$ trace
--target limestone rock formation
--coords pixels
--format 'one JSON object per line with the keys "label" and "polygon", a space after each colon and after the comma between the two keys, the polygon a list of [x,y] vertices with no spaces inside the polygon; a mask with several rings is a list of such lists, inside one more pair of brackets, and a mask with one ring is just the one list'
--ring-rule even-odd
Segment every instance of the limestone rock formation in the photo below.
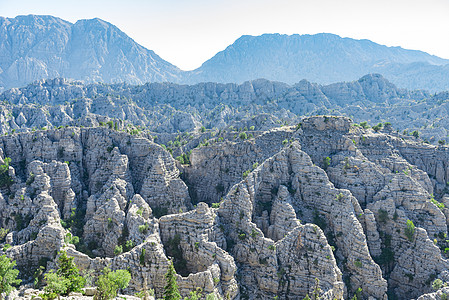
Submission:
{"label": "limestone rock formation", "polygon": [[180,142],[184,152],[188,152],[203,141],[202,126],[209,133],[226,130],[230,132],[236,131],[265,131],[284,125],[298,125],[304,116],[329,114],[349,116],[356,122],[367,121],[371,127],[379,123],[383,126],[376,129],[389,134],[400,136],[399,132],[403,133],[403,138],[419,140],[418,135],[428,142],[434,144],[447,142],[449,124],[447,102],[449,94],[445,92],[434,94],[420,90],[415,91],[400,89],[378,74],[370,74],[352,82],[337,83],[326,86],[321,86],[304,80],[294,85],[260,79],[238,84],[202,83],[190,86],[171,83],[149,83],[138,86],[123,84],[94,84],[86,85],[80,82],[60,78],[38,81],[25,87],[8,90],[0,94],[0,134],[10,134],[16,132],[25,132],[45,128],[56,128],[69,125],[92,127],[101,125],[128,131],[129,133],[144,132],[153,136],[163,137],[157,143]]}
{"label": "limestone rock formation", "polygon": [[[261,299],[277,297],[281,299],[301,299],[318,291],[320,299],[349,299],[357,292],[367,299],[407,298],[440,299],[447,290],[443,285],[435,292],[432,287],[434,280],[449,281],[448,240],[448,195],[446,186],[449,170],[445,163],[449,148],[425,144],[390,133],[354,126],[349,118],[317,116],[302,119],[301,126],[276,128],[263,132],[251,129],[252,137],[243,139],[226,130],[213,136],[207,132],[201,133],[211,139],[192,151],[187,164],[178,162],[164,148],[142,134],[130,134],[113,128],[97,127],[67,127],[0,136],[0,165],[9,165],[0,175],[0,224],[3,232],[1,252],[17,261],[23,279],[30,279],[35,269],[41,266],[47,271],[54,267],[59,250],[66,250],[83,272],[89,270],[95,278],[106,265],[114,269],[129,269],[133,278],[124,293],[130,295],[138,291],[154,289],[156,298],[162,296],[169,259],[174,261],[180,291],[183,296],[198,288],[221,299]],[[29,299],[34,292],[22,288],[18,296]]]}

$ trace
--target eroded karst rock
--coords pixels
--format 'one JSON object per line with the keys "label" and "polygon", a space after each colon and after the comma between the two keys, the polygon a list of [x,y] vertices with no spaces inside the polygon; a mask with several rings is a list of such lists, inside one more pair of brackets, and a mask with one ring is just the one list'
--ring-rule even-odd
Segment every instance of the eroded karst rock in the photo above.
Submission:
{"label": "eroded karst rock", "polygon": [[256,133],[249,139],[236,139],[229,135],[192,151],[190,165],[176,163],[170,153],[147,138],[106,128],[65,128],[4,136],[0,138],[0,164],[11,161],[0,190],[0,223],[7,231],[1,241],[3,252],[16,260],[24,278],[29,278],[38,266],[53,268],[58,251],[65,249],[82,270],[91,270],[96,277],[106,265],[114,269],[129,269],[133,276],[126,293],[154,289],[158,298],[162,295],[169,259],[173,260],[181,293],[185,295],[197,288],[222,298],[259,299],[263,298],[300,299],[312,294],[318,281],[321,299],[350,299],[359,287],[364,298],[385,299],[394,295],[399,298],[439,299],[446,289],[432,290],[432,282],[439,277],[446,283],[449,266],[447,255],[448,196],[443,186],[449,172],[447,166],[437,159],[449,155],[446,147],[429,146],[388,134],[352,126],[349,119],[319,116],[304,119],[301,127],[284,127]]}

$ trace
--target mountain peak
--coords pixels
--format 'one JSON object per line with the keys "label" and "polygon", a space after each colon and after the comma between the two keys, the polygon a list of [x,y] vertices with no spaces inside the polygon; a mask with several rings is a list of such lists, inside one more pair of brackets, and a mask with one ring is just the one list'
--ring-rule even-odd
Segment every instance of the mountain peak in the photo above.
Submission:
{"label": "mountain peak", "polygon": [[114,25],[99,18],[80,20],[74,24],[52,16],[40,15],[28,15],[0,19],[0,36],[4,37],[0,41],[0,87],[13,87],[25,85],[38,79],[64,77],[91,82],[125,82],[139,84],[149,81],[177,81],[180,72],[178,68],[163,60],[153,52],[139,45]]}
{"label": "mountain peak", "polygon": [[0,89],[25,85],[36,80],[46,78],[64,77],[91,82],[125,82],[135,84],[166,81],[184,83],[212,82],[227,83],[240,83],[260,78],[289,84],[293,84],[304,79],[320,84],[327,84],[344,81],[352,81],[370,73],[378,73],[390,80],[399,87],[411,89],[427,89],[433,91],[449,90],[449,61],[420,51],[408,50],[398,47],[387,47],[365,39],[361,40],[346,38],[330,33],[306,34],[296,34],[266,33],[258,36],[243,35],[196,70],[184,72],[136,42],[114,25],[99,18],[79,20],[74,24],[53,16],[43,15],[26,15],[13,18],[0,18],[0,70]]}
{"label": "mountain peak", "polygon": [[[295,34],[291,35],[274,33],[256,36],[244,35],[239,38],[231,45],[206,62],[199,68],[189,73],[188,81],[191,83],[203,81],[230,82],[235,82],[239,83],[256,78],[264,78],[292,84],[306,78],[308,80],[322,84],[329,84],[334,82],[355,80],[368,73],[379,73],[390,78],[389,74],[394,71],[391,66],[397,64],[401,66],[418,62],[426,66],[436,66],[448,64],[449,60],[439,58],[420,51],[408,50],[397,47],[389,47],[366,40],[361,40],[340,37],[339,35],[329,33],[307,34],[303,35]],[[411,79],[404,75],[395,75],[401,78],[394,83],[409,82]],[[409,86],[403,83],[401,87],[416,88],[422,88],[422,86]]]}
{"label": "mountain peak", "polygon": [[81,24],[86,25],[97,26],[99,25],[105,27],[105,28],[110,27],[116,28],[119,29],[116,26],[104,20],[97,17],[96,18],[88,19],[83,19],[79,20],[74,24]]}
{"label": "mountain peak", "polygon": [[28,15],[19,15],[13,18],[10,18],[0,17],[0,21],[2,19],[7,20],[11,23],[14,23],[24,25],[29,25],[36,24],[43,25],[55,23],[66,24],[72,24],[70,22],[54,16],[48,15],[40,15],[30,14]]}

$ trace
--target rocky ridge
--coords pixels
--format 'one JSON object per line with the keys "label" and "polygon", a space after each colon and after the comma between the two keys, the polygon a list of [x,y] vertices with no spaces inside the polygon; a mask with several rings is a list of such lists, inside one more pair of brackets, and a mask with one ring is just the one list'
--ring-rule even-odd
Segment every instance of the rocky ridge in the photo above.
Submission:
{"label": "rocky ridge", "polygon": [[150,81],[175,81],[181,71],[176,67],[165,61],[152,51],[145,48],[138,44],[115,26],[98,18],[87,20],[80,20],[73,24],[62,19],[50,16],[29,15],[12,18],[0,17],[0,86],[4,88],[16,87],[28,84],[36,80],[49,78],[64,77],[91,82],[125,82],[139,84]]}
{"label": "rocky ridge", "polygon": [[341,81],[351,81],[369,73],[380,73],[402,88],[417,89],[426,89],[433,92],[449,90],[449,60],[437,57],[424,52],[380,45],[371,41],[346,38],[327,33],[304,35],[264,34],[260,36],[243,36],[208,60],[200,67],[192,71],[183,71],[164,60],[152,51],[140,45],[115,26],[101,19],[80,20],[73,23],[52,16],[29,15],[12,18],[0,17],[0,91],[25,85],[38,80],[59,77],[64,77],[91,83],[120,83],[143,84],[147,82],[170,82],[194,84],[201,82],[240,83],[261,78],[293,84],[305,79],[322,84],[328,84]]}
{"label": "rocky ridge", "polygon": [[[126,294],[153,288],[159,297],[165,283],[164,276],[171,256],[178,273],[178,282],[183,295],[196,288],[223,298],[257,299],[277,296],[282,299],[302,298],[312,294],[318,278],[321,299],[348,299],[361,287],[363,298],[385,299],[389,297],[435,299],[445,290],[433,292],[431,285],[436,278],[448,283],[447,232],[449,221],[447,182],[449,170],[444,161],[449,152],[448,147],[423,144],[413,139],[354,126],[348,118],[319,116],[303,119],[299,127],[284,127],[256,133],[247,140],[234,139],[232,135],[216,136],[217,141],[192,150],[190,164],[181,165],[161,146],[144,137],[106,128],[83,128],[73,127],[8,135],[0,138],[0,165],[11,159],[8,175],[12,182],[0,182],[1,226],[9,231],[2,241],[4,253],[17,261],[25,281],[39,265],[52,269],[57,250],[65,249],[82,270],[93,270],[95,275],[107,264],[113,269],[129,268],[133,278]],[[417,227],[406,231],[410,221]]]}
{"label": "rocky ridge", "polygon": [[368,40],[357,40],[327,33],[310,35],[287,34],[263,34],[259,36],[243,35],[233,43],[202,64],[198,69],[188,72],[183,80],[189,83],[208,81],[225,83],[230,82],[242,83],[246,81],[261,78],[293,84],[305,79],[322,84],[329,84],[341,81],[352,81],[368,73],[379,73],[386,77],[399,87],[411,89],[425,89],[433,91],[443,91],[449,88],[449,83],[446,79],[449,69],[448,60],[435,57],[423,52],[407,50],[397,47],[387,47]]}
{"label": "rocky ridge", "polygon": [[344,115],[350,117],[356,122],[366,121],[372,126],[381,123],[392,123],[379,129],[391,133],[395,129],[409,136],[415,129],[423,139],[431,143],[448,140],[448,93],[444,92],[433,95],[425,91],[410,91],[397,88],[380,75],[372,74],[363,77],[357,81],[322,86],[305,81],[291,86],[283,83],[260,80],[246,82],[240,85],[234,84],[203,83],[191,86],[165,83],[154,83],[137,86],[122,84],[107,85],[101,84],[85,85],[79,82],[60,79],[40,81],[19,89],[12,89],[0,94],[0,134],[28,131],[45,127],[47,129],[70,125],[90,127],[110,122],[120,130],[131,132],[144,131],[153,136],[159,136],[158,143],[166,144],[181,135],[186,151],[196,146],[205,138],[211,137],[197,133],[203,126],[213,132],[236,129],[253,128],[258,132],[285,125],[296,125],[304,116],[321,115]]}

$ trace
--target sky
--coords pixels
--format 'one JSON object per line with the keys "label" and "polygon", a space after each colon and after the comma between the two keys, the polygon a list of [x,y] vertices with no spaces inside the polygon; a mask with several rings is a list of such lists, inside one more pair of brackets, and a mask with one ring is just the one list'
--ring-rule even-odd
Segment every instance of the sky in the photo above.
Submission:
{"label": "sky", "polygon": [[424,51],[449,60],[449,0],[313,0],[309,1],[297,0],[131,0],[124,1],[112,0],[0,0],[0,17],[14,17],[18,15],[37,14],[53,15],[71,22],[98,17],[115,25],[141,45],[154,51],[164,59],[184,70],[191,70],[197,68],[205,61],[224,49],[242,35],[260,35],[264,33],[311,34],[326,32],[357,39],[369,39],[380,44]]}

